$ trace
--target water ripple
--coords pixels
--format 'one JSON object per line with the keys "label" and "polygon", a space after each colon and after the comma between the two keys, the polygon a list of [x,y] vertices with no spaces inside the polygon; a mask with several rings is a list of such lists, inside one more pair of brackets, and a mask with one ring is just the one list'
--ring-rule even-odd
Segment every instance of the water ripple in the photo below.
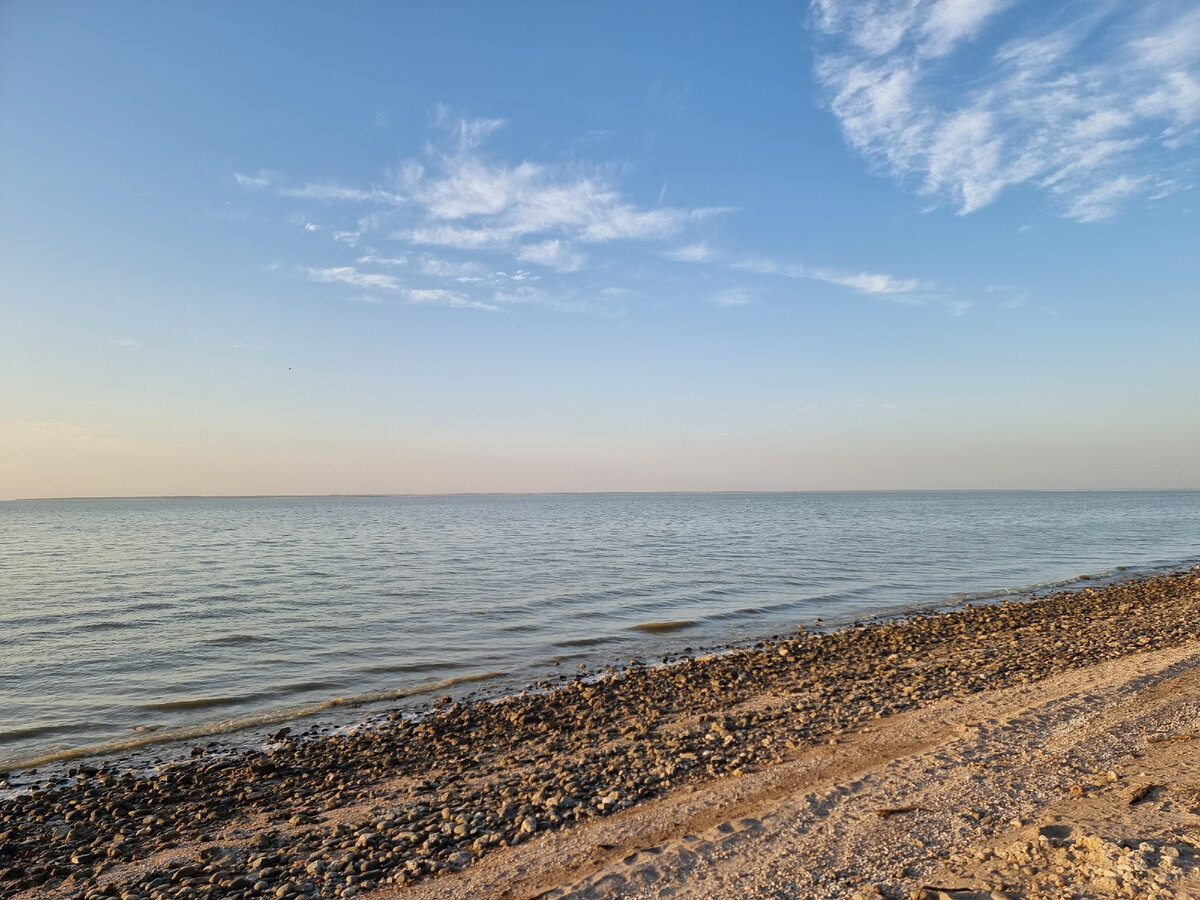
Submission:
{"label": "water ripple", "polygon": [[[360,702],[397,702],[435,690],[468,690],[472,673],[506,670],[511,685],[551,676],[556,653],[591,664],[763,636],[820,618],[827,623],[968,599],[985,600],[1196,563],[1200,545],[1200,492],[1000,493],[593,495],[27,501],[0,503],[0,714],[7,757],[84,753],[86,747],[124,748],[174,735],[249,727],[294,716],[293,701],[335,717]],[[347,691],[353,701],[327,697],[334,690]]]}

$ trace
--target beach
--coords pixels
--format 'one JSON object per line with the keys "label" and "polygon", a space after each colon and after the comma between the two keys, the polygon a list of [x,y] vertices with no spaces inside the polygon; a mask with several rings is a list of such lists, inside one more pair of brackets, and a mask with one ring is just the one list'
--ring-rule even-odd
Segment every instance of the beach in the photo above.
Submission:
{"label": "beach", "polygon": [[1030,897],[1195,896],[1200,893],[1200,569],[1036,598],[856,625],[828,633],[797,632],[731,651],[670,659],[663,664],[586,669],[498,701],[439,702],[424,716],[401,713],[375,727],[312,735],[278,732],[263,750],[237,751],[205,744],[149,773],[80,764],[69,777],[0,803],[0,891],[14,897],[218,898],[371,896],[388,897]]}

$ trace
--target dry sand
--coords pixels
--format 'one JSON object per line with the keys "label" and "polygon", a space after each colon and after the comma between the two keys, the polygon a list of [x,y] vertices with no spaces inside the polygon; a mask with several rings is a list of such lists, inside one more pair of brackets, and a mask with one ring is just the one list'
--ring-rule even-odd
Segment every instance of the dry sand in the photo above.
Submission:
{"label": "dry sand", "polygon": [[1055,675],[1041,682],[984,693],[891,717],[832,743],[808,749],[767,770],[680,789],[658,800],[493,854],[467,870],[404,888],[377,891],[370,895],[418,900],[480,898],[809,898],[942,896],[1039,898],[1200,897],[1200,643],[1180,648],[1150,652]]}

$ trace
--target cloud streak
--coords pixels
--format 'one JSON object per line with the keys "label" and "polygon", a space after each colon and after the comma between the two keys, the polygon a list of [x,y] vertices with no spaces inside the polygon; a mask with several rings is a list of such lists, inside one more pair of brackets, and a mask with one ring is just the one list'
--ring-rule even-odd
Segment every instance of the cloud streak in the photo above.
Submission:
{"label": "cloud streak", "polygon": [[765,275],[772,275],[790,278],[816,280],[848,288],[867,295],[909,295],[937,290],[932,283],[910,278],[898,278],[887,274],[867,272],[844,272],[802,264],[785,262],[761,257],[743,257],[729,263],[729,267],[742,271]]}
{"label": "cloud streak", "polygon": [[262,188],[268,186],[274,182],[277,177],[276,173],[265,170],[261,170],[253,175],[249,175],[235,171],[233,174],[234,179],[238,185],[248,188]]}
{"label": "cloud streak", "polygon": [[404,198],[400,195],[377,188],[364,189],[326,183],[321,184],[310,183],[297,187],[287,187],[279,189],[279,195],[287,197],[325,201],[366,202],[379,202],[391,204],[403,203]]}
{"label": "cloud streak", "polygon": [[361,272],[353,266],[343,266],[318,269],[309,267],[305,271],[310,280],[323,283],[340,283],[362,288],[372,288],[388,290],[399,290],[401,286],[400,282],[393,276],[386,274]]}
{"label": "cloud streak", "polygon": [[[1173,3],[1046,5],[1040,9],[1030,0],[814,0],[812,22],[818,36],[815,71],[829,108],[839,121],[846,141],[879,171],[968,214],[995,202],[1004,192],[1022,186],[1047,193],[1067,217],[1088,223],[1107,219],[1136,198],[1161,199],[1186,186],[1196,155],[1183,152],[1196,144],[1200,119],[1200,10]],[[1013,18],[1003,15],[1018,4],[1023,8],[1022,31],[1013,32]]]}

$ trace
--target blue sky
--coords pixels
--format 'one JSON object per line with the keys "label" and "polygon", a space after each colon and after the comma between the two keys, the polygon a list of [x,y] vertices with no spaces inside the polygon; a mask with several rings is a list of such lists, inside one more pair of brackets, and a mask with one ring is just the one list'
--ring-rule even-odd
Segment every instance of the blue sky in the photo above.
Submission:
{"label": "blue sky", "polygon": [[0,8],[0,496],[505,491],[1200,487],[1197,176],[1200,135],[1200,10],[1186,2],[823,1],[800,3],[87,3],[11,0]]}

